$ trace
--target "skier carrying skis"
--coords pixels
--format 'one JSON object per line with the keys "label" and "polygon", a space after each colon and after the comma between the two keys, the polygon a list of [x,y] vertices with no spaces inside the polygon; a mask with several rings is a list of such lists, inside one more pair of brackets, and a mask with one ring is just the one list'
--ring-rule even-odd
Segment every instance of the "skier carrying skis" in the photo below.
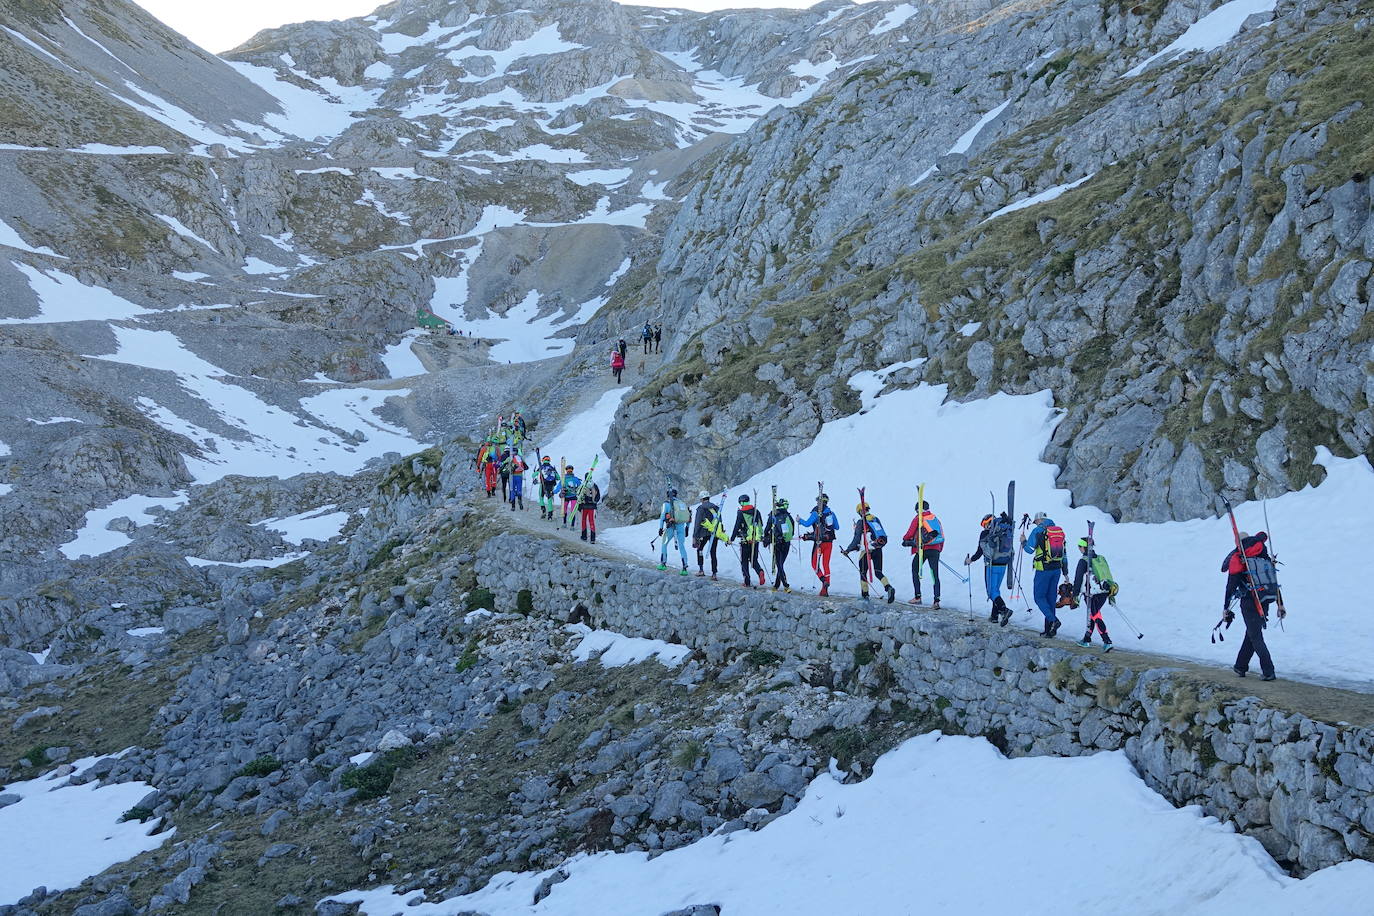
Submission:
{"label": "skier carrying skis", "polygon": [[[919,605],[921,601],[921,567],[923,562],[929,564],[933,579],[933,599],[932,608],[939,609],[941,592],[940,561],[945,539],[940,521],[930,509],[928,502],[923,501],[916,508],[917,512],[902,540],[902,546],[911,548],[912,558],[912,578],[914,586],[914,597],[909,603]],[[920,547],[917,546],[918,527],[920,531]]]}
{"label": "skier carrying skis", "polygon": [[510,490],[509,501],[511,510],[515,511],[518,503],[520,511],[524,511],[523,498],[523,476],[528,467],[520,454],[516,452],[511,455],[510,466]]}
{"label": "skier carrying skis", "polygon": [[610,367],[613,375],[617,384],[621,384],[621,376],[625,367],[625,359],[623,354],[618,348],[612,352]]}
{"label": "skier carrying skis", "polygon": [[487,446],[482,459],[482,471],[488,498],[494,497],[497,488],[499,471],[496,458],[497,446],[495,437],[489,437]]}
{"label": "skier carrying skis", "polygon": [[1033,595],[1035,603],[1044,616],[1045,622],[1041,636],[1051,638],[1055,636],[1062,623],[1056,616],[1055,609],[1060,578],[1067,573],[1067,561],[1065,555],[1065,533],[1044,512],[1037,512],[1033,519],[1035,526],[1028,537],[1023,534],[1021,541],[1022,550],[1033,557],[1034,570]]}
{"label": "skier carrying skis", "polygon": [[641,333],[643,345],[643,353],[648,355],[651,351],[653,335],[653,330],[651,325],[647,320]]}
{"label": "skier carrying skis", "polygon": [[1252,657],[1258,656],[1263,681],[1276,680],[1275,669],[1263,633],[1267,625],[1267,612],[1277,593],[1277,583],[1272,559],[1268,552],[1266,531],[1252,536],[1240,531],[1239,540],[1244,557],[1234,548],[1229,552],[1220,569],[1228,575],[1224,600],[1224,616],[1228,626],[1235,617],[1230,608],[1232,601],[1238,598],[1246,632],[1232,669],[1240,677],[1246,677]]}
{"label": "skier carrying skis", "polygon": [[871,508],[865,501],[856,504],[856,512],[859,517],[855,522],[851,543],[841,551],[846,555],[861,548],[867,528],[867,551],[861,554],[858,564],[860,579],[861,599],[869,600],[869,580],[874,577],[885,588],[887,604],[895,600],[895,590],[883,572],[883,550],[888,540],[880,520],[871,512]]}
{"label": "skier carrying skis", "polygon": [[802,535],[802,539],[812,542],[811,566],[821,584],[819,596],[827,596],[831,577],[831,569],[830,564],[833,546],[839,526],[837,515],[828,507],[828,496],[824,493],[819,493],[815,507],[805,519],[797,519],[797,525],[813,529]]}
{"label": "skier carrying skis", "polygon": [[777,591],[780,587],[790,594],[791,590],[785,571],[785,563],[795,531],[796,524],[789,510],[789,503],[785,498],[778,498],[773,511],[769,514],[762,542],[765,547],[771,546],[776,574],[772,590]]}
{"label": "skier carrying skis", "polygon": [[1081,594],[1087,600],[1087,628],[1078,646],[1091,647],[1094,631],[1100,632],[1104,653],[1112,651],[1113,647],[1101,610],[1114,593],[1115,583],[1111,580],[1105,558],[1098,555],[1091,540],[1087,538],[1080,538],[1077,542],[1081,555],[1077,565],[1071,592],[1072,606],[1076,608]]}
{"label": "skier carrying skis", "polygon": [[704,552],[708,544],[711,564],[711,579],[716,580],[718,572],[717,550],[720,541],[724,539],[723,525],[719,507],[712,503],[708,492],[703,490],[699,494],[699,503],[695,510],[693,526],[693,544],[698,565],[698,576],[704,576],[705,557]]}
{"label": "skier carrying skis", "polygon": [[750,573],[752,569],[758,575],[758,586],[766,584],[765,572],[759,560],[759,546],[763,535],[764,521],[762,514],[754,505],[748,494],[741,494],[738,500],[739,507],[735,523],[730,538],[730,542],[740,541],[740,558],[744,587],[754,588]]}
{"label": "skier carrying skis", "polygon": [[1005,511],[998,516],[985,515],[980,523],[982,530],[979,539],[977,552],[965,558],[965,566],[980,558],[984,559],[984,575],[987,594],[993,605],[988,622],[996,622],[1005,627],[1013,614],[999,593],[1013,554],[1013,522]]}
{"label": "skier carrying skis", "polygon": [[513,451],[509,448],[503,447],[500,453],[500,482],[503,502],[510,502],[510,497],[509,491],[510,485],[512,460]]}
{"label": "skier carrying skis", "polygon": [[559,476],[551,461],[550,457],[546,455],[541,457],[538,473],[539,497],[539,503],[541,510],[541,519],[554,519],[555,494],[558,490]]}
{"label": "skier carrying skis", "polygon": [[589,540],[593,545],[596,541],[596,529],[595,514],[602,495],[598,485],[592,480],[591,471],[578,487],[576,500],[578,509],[581,515],[581,540]]}
{"label": "skier carrying skis", "polygon": [[[561,527],[573,527],[576,522],[576,514],[578,495],[582,482],[574,473],[574,465],[566,465],[560,484],[560,488],[563,499],[563,510]],[[572,514],[572,520],[570,523],[570,514]]]}
{"label": "skier carrying skis", "polygon": [[681,576],[689,575],[685,538],[686,531],[691,519],[691,512],[685,501],[679,498],[677,488],[668,486],[666,493],[666,499],[661,508],[659,535],[661,543],[659,570],[666,570],[667,553],[670,540],[675,539],[682,564]]}

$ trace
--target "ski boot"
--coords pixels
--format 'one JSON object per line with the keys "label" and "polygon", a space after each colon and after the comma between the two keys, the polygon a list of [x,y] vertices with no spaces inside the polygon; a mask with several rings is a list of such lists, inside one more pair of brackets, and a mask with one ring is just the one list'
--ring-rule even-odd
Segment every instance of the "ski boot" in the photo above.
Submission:
{"label": "ski boot", "polygon": [[758,570],[759,585],[762,586],[766,584],[766,578],[765,574],[762,570]]}
{"label": "ski boot", "polygon": [[656,568],[660,571],[665,571],[667,568],[665,564],[659,563]]}
{"label": "ski boot", "polygon": [[821,586],[817,596],[824,597],[828,596],[829,577],[825,577],[821,579]]}
{"label": "ski boot", "polygon": [[995,623],[999,621],[1000,615],[998,609],[994,607],[991,612],[987,622]]}
{"label": "ski boot", "polygon": [[1104,642],[1102,650],[1104,654],[1112,651],[1114,647],[1113,643],[1109,640]]}
{"label": "ski boot", "polygon": [[939,599],[934,599],[932,603],[931,608],[936,610],[940,609],[940,603]]}
{"label": "ski boot", "polygon": [[910,599],[906,602],[917,607],[921,605],[921,595],[917,595]]}
{"label": "ski boot", "polygon": [[590,535],[590,543],[595,544],[597,537],[596,532],[593,530]]}
{"label": "ski boot", "polygon": [[1049,637],[1054,638],[1062,625],[1062,621],[1056,618],[1049,626]]}
{"label": "ski boot", "polygon": [[704,570],[700,569],[699,569],[697,573],[697,577],[704,577],[705,575]]}
{"label": "ski boot", "polygon": [[586,533],[585,531],[581,533],[580,538],[581,540],[585,541],[588,539],[587,532]]}
{"label": "ski boot", "polygon": [[1088,648],[1092,645],[1090,637],[1085,637],[1076,643],[1078,646],[1084,648]]}
{"label": "ski boot", "polygon": [[682,576],[686,576],[690,575],[688,568],[684,566],[679,574]]}
{"label": "ski boot", "polygon": [[891,584],[885,585],[886,597],[886,603],[890,604],[894,602],[896,593],[895,589]]}
{"label": "ski boot", "polygon": [[1008,625],[1012,615],[1012,611],[1010,607],[1004,607],[1001,613],[1000,626],[1005,627]]}

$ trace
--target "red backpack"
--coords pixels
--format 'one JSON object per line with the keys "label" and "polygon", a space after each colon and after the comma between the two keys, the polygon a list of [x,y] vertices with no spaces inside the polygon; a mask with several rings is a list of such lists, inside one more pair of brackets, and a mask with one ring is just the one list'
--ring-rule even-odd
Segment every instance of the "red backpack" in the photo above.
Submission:
{"label": "red backpack", "polygon": [[1043,560],[1054,562],[1062,561],[1065,554],[1066,537],[1062,528],[1056,525],[1049,525],[1044,530],[1044,537],[1042,551]]}

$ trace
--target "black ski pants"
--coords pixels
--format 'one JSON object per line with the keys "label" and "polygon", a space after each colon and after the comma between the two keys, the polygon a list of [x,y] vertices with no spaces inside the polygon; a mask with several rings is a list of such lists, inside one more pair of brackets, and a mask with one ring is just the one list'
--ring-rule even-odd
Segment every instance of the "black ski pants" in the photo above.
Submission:
{"label": "black ski pants", "polygon": [[919,553],[913,553],[911,566],[914,591],[914,596],[918,601],[921,597],[921,566],[923,561],[929,565],[933,579],[933,600],[938,601],[941,596],[940,563],[941,551],[924,550]]}
{"label": "black ski pants", "polygon": [[1095,631],[1100,633],[1103,643],[1106,644],[1111,642],[1102,612],[1109,596],[1104,592],[1090,594],[1087,599],[1087,623],[1084,640],[1090,642]]}
{"label": "black ski pants", "polygon": [[775,589],[782,587],[790,587],[785,571],[785,562],[790,550],[790,543],[785,541],[774,541],[772,545],[773,558],[775,569],[775,580],[773,584]]}
{"label": "black ski pants", "polygon": [[1240,608],[1246,631],[1245,636],[1241,644],[1234,666],[1237,671],[1247,671],[1253,656],[1258,656],[1262,675],[1271,677],[1274,673],[1274,666],[1263,635],[1266,623],[1265,618],[1259,611],[1252,596],[1247,594],[1240,599]]}
{"label": "black ski pants", "polygon": [[[705,539],[694,539],[694,545],[699,571],[704,571],[705,553],[709,552],[711,569],[711,576],[716,576],[718,572],[717,550],[720,540],[713,535]],[[709,541],[709,551],[706,548]]]}
{"label": "black ski pants", "polygon": [[861,552],[858,564],[861,582],[861,592],[867,594],[869,580],[885,582],[885,578],[883,570],[883,555],[882,548],[872,547],[865,553]]}
{"label": "black ski pants", "polygon": [[741,541],[740,546],[740,560],[744,584],[749,585],[753,584],[750,573],[751,568],[758,577],[760,582],[764,581],[764,570],[759,559],[760,551],[758,542]]}

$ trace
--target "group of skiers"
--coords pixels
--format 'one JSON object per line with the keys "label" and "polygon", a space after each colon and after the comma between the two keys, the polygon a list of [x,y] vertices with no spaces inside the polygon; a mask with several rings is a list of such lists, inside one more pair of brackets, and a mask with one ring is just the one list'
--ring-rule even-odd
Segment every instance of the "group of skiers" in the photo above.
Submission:
{"label": "group of skiers", "polygon": [[[1087,535],[1076,540],[1078,559],[1070,581],[1068,534],[1043,511],[1021,517],[1019,543],[1012,511],[1014,486],[1008,488],[1008,510],[983,515],[976,550],[963,558],[966,568],[981,558],[986,596],[991,605],[988,620],[1005,627],[1013,614],[1002,593],[1021,594],[1022,566],[1028,557],[1032,568],[1030,598],[1043,616],[1042,638],[1056,638],[1063,622],[1057,611],[1086,604],[1086,628],[1077,645],[1089,647],[1097,636],[1105,653],[1115,648],[1102,612],[1109,603],[1115,606],[1119,588],[1105,556],[1097,552],[1090,521]],[[683,576],[690,575],[687,541],[690,537],[699,576],[719,577],[719,545],[738,546],[743,587],[765,587],[769,580],[760,555],[767,550],[774,591],[792,592],[786,568],[794,541],[810,542],[810,566],[819,583],[819,596],[829,596],[832,554],[842,528],[822,486],[808,515],[793,515],[789,502],[774,491],[766,515],[749,493],[738,496],[734,525],[726,530],[724,493],[718,505],[707,490],[699,491],[696,507],[689,507],[675,486],[668,486],[658,516],[659,570],[667,570],[669,546],[675,542]],[[1235,545],[1221,566],[1227,577],[1223,615],[1213,634],[1235,621],[1232,606],[1238,602],[1246,632],[1232,670],[1245,677],[1252,659],[1258,656],[1262,680],[1275,680],[1274,666],[1263,636],[1273,604],[1281,621],[1286,615],[1266,532],[1252,536],[1240,531],[1231,515]],[[579,531],[582,540],[596,543],[596,512],[603,494],[593,478],[599,457],[580,479],[571,464],[556,464],[536,450],[535,478],[542,518]],[[474,463],[490,498],[499,490],[512,510],[523,509],[523,477],[530,469],[524,458],[525,422],[519,412],[501,420],[479,450]],[[941,608],[941,566],[967,581],[942,558],[946,540],[942,524],[921,490],[912,518],[899,543],[911,554],[912,605],[922,605],[923,569],[932,577],[931,609]],[[839,550],[859,571],[860,599],[867,602],[872,584],[877,582],[889,604],[896,600],[896,588],[884,572],[884,551],[890,542],[887,530],[861,492],[848,543]],[[1122,619],[1139,638],[1140,634],[1122,613]]]}
{"label": "group of skiers", "polygon": [[[1028,557],[1032,567],[1031,598],[1043,617],[1042,637],[1055,638],[1063,623],[1058,610],[1085,605],[1086,627],[1078,646],[1089,647],[1097,637],[1106,653],[1115,648],[1103,614],[1106,604],[1115,605],[1120,590],[1105,556],[1097,552],[1090,522],[1087,535],[1076,540],[1078,558],[1070,581],[1068,534],[1043,511],[1022,518],[1019,544],[1011,511],[983,515],[976,550],[963,558],[966,567],[981,558],[985,591],[991,606],[988,620],[1005,627],[1013,614],[1002,592],[1020,593],[1022,564]],[[823,490],[806,517],[792,515],[788,500],[774,493],[766,515],[749,493],[739,496],[734,525],[726,532],[723,494],[719,505],[703,490],[693,511],[670,485],[659,513],[659,570],[667,570],[670,543],[676,542],[683,577],[690,574],[686,544],[689,534],[699,576],[719,574],[717,550],[720,544],[738,545],[742,585],[747,588],[763,587],[769,581],[760,558],[761,550],[769,551],[773,590],[792,591],[786,568],[793,540],[810,541],[810,565],[820,584],[819,596],[829,595],[831,558],[841,525]],[[1238,599],[1247,632],[1232,670],[1245,677],[1252,656],[1258,656],[1263,679],[1274,680],[1274,669],[1263,636],[1269,605],[1277,600],[1280,620],[1285,615],[1264,533],[1252,537],[1236,531],[1236,545],[1222,566],[1228,574],[1225,612],[1220,627],[1235,619],[1230,605]],[[928,569],[932,582],[932,609],[941,607],[941,567],[955,571],[941,558],[945,543],[944,528],[927,501],[921,498],[900,543],[911,551],[912,605],[922,605],[922,568]],[[884,573],[883,560],[889,534],[861,493],[850,538],[840,552],[857,567],[862,600],[868,600],[872,582],[879,584],[889,604],[896,599],[896,588]],[[1135,632],[1135,628],[1123,614],[1121,619]]]}
{"label": "group of skiers", "polygon": [[[593,478],[599,456],[593,462],[583,479],[576,476],[574,465],[562,463],[561,472],[552,462],[550,456],[540,454],[536,447],[537,465],[534,470],[542,519],[554,521],[561,511],[561,527],[576,528],[580,520],[581,539],[596,543],[596,512],[601,500],[601,490]],[[524,475],[531,469],[524,456],[527,435],[524,417],[517,411],[509,418],[499,418],[495,429],[479,447],[473,463],[489,498],[493,498],[499,486],[502,499],[513,511],[524,510]]]}
{"label": "group of skiers", "polygon": [[646,321],[641,332],[641,337],[645,354],[661,352],[662,329],[662,325],[654,325]]}

